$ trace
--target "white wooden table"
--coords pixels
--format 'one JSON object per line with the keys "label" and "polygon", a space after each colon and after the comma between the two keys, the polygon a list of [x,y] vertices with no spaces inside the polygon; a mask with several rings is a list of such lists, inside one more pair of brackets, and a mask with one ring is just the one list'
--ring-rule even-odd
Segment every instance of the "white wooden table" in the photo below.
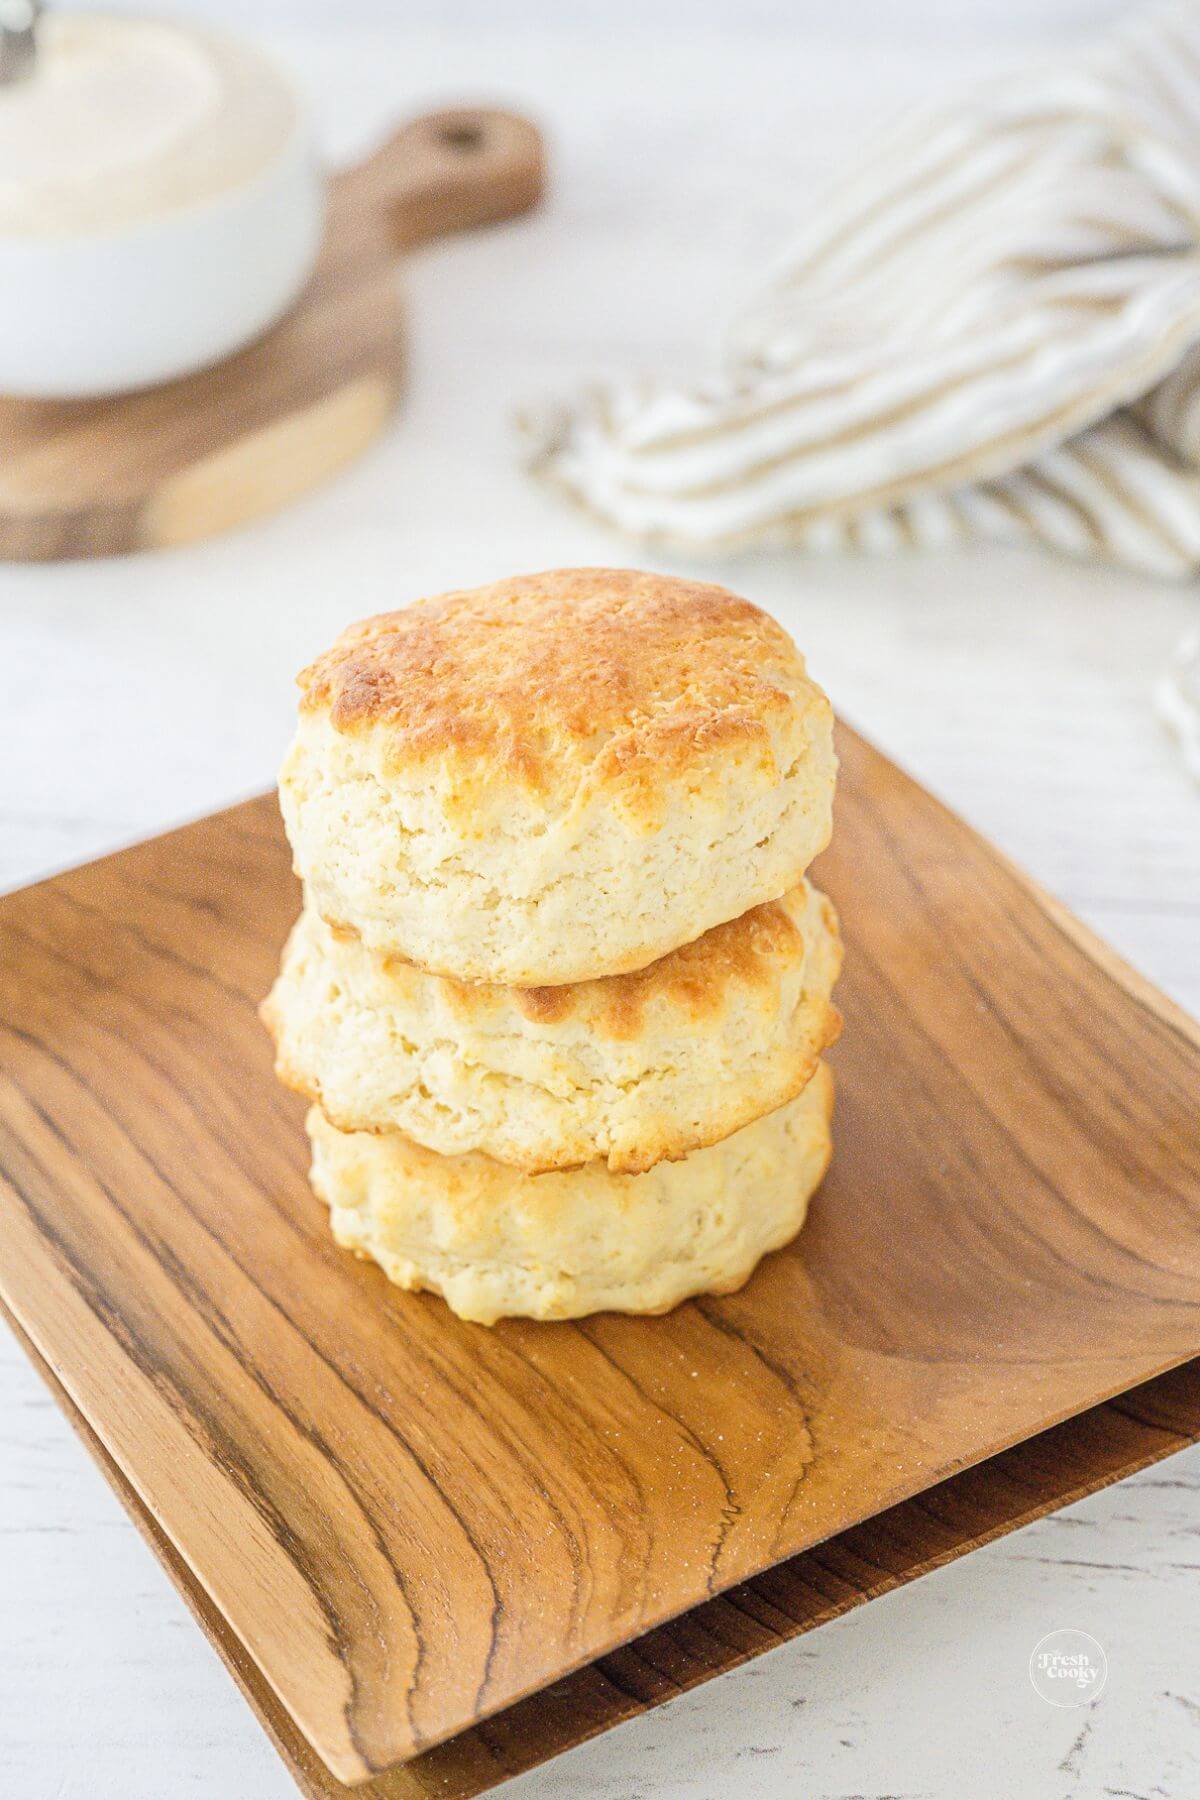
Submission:
{"label": "white wooden table", "polygon": [[[516,468],[507,424],[513,406],[609,367],[695,367],[737,289],[874,115],[1114,12],[1099,0],[977,8],[851,4],[835,9],[703,4],[682,24],[665,4],[569,8],[462,0],[451,32],[431,4],[406,8],[404,29],[377,0],[373,25],[286,32],[278,45],[318,90],[333,148],[348,152],[396,111],[455,97],[504,99],[535,111],[553,136],[554,194],[538,220],[433,251],[409,272],[413,385],[391,438],[319,498],[237,537],[150,560],[0,571],[0,885],[13,886],[267,785],[289,728],[292,673],[350,618],[433,590],[554,563],[638,560],[626,547],[530,486]],[[1200,1794],[1200,1451],[1193,1451],[1015,1535],[512,1783],[511,1800],[834,1796],[1055,1800]],[[776,612],[796,635],[841,710],[1055,891],[1179,1001],[1200,1013],[1200,802],[1149,710],[1151,682],[1198,605],[1195,593],[1024,554],[992,552],[873,563],[739,562],[715,572]],[[0,1792],[14,1800],[288,1800],[292,1785],[221,1666],[12,1342],[0,1335]],[[1025,1671],[1036,1640],[1064,1624],[1089,1630],[1108,1651],[1109,1685],[1092,1709],[1055,1710],[1034,1694]]]}

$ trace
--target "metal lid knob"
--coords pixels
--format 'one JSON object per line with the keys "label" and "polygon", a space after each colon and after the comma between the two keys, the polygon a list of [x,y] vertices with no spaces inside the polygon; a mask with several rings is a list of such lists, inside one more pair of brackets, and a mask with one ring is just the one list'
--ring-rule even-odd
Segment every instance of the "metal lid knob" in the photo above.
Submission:
{"label": "metal lid knob", "polygon": [[0,0],[0,86],[17,82],[27,78],[33,71],[36,61],[36,29],[41,8],[40,0]]}

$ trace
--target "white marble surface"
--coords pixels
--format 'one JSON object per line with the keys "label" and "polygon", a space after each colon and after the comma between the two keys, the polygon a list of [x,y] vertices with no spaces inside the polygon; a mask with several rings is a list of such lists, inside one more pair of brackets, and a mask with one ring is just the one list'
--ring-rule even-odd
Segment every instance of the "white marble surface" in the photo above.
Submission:
{"label": "white marble surface", "polygon": [[[264,786],[289,726],[292,671],[350,617],[443,586],[561,561],[621,561],[626,549],[529,486],[514,468],[507,423],[513,404],[618,365],[687,366],[700,356],[741,281],[874,116],[1114,14],[1104,0],[822,8],[704,2],[681,29],[679,8],[630,2],[556,10],[525,0],[359,7],[335,34],[309,5],[276,0],[261,15],[281,49],[315,88],[334,150],[365,141],[392,110],[461,95],[506,98],[534,109],[553,136],[554,194],[538,220],[430,252],[408,271],[414,363],[407,407],[388,441],[319,498],[234,538],[151,560],[0,571],[0,883],[13,886]],[[511,1784],[511,1797],[865,1800],[1060,1800],[1200,1794],[1200,1451],[1187,1453],[868,1607]],[[998,552],[871,564],[741,562],[718,571],[783,617],[843,711],[1036,874],[1185,1005],[1200,1012],[1200,800],[1153,721],[1148,692],[1171,644],[1197,612],[1196,595],[1117,574]],[[0,1793],[15,1800],[286,1800],[292,1785],[232,1684],[11,1341],[0,1339]],[[1035,1696],[1025,1670],[1035,1642],[1063,1624],[1089,1630],[1108,1650],[1109,1684],[1094,1708],[1058,1711]]]}

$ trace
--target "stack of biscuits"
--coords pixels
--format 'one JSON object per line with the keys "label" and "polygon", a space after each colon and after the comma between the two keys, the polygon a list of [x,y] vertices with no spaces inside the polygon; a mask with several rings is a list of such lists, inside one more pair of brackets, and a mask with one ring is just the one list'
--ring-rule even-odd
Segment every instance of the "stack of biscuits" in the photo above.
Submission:
{"label": "stack of biscuits", "polygon": [[306,899],[263,1014],[275,1039],[280,1079],[308,1095],[313,1184],[341,1244],[375,1260],[400,1287],[438,1291],[461,1318],[569,1318],[604,1309],[657,1314],[692,1294],[736,1289],[763,1255],[794,1236],[829,1160],[832,1083],[820,1056],[840,1028],[830,995],[842,958],[835,913],[804,872],[829,839],[835,770],[831,708],[785,631],[757,608],[722,588],[627,570],[559,570],[438,597],[358,623],[301,675],[301,720],[281,776],[281,805]]}

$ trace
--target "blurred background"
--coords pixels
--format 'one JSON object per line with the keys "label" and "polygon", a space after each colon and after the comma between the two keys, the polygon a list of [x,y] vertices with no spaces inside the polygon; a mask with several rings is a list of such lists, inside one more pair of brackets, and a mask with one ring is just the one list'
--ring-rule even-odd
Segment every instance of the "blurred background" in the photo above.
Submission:
{"label": "blurred background", "polygon": [[814,6],[698,0],[687,8],[630,0],[560,7],[515,0],[318,5],[308,0],[263,0],[256,6],[196,2],[173,13],[251,32],[292,71],[310,96],[329,158],[354,157],[400,116],[450,100],[489,99],[528,112],[547,134],[550,189],[531,217],[419,250],[403,270],[410,357],[408,391],[392,428],[358,464],[278,516],[185,550],[138,558],[0,569],[0,880],[10,886],[268,784],[288,728],[294,670],[351,618],[426,592],[556,563],[637,561],[713,573],[780,614],[846,715],[952,802],[1194,1009],[1200,1006],[1200,934],[1182,910],[1200,894],[1200,803],[1148,703],[1152,684],[1196,608],[1188,587],[1002,548],[859,561],[781,556],[702,562],[642,549],[589,522],[527,479],[514,446],[513,412],[599,376],[639,370],[689,375],[705,366],[731,309],[871,131],[912,100],[949,98],[967,81],[1079,46],[1124,12],[1107,0],[986,0]]}

